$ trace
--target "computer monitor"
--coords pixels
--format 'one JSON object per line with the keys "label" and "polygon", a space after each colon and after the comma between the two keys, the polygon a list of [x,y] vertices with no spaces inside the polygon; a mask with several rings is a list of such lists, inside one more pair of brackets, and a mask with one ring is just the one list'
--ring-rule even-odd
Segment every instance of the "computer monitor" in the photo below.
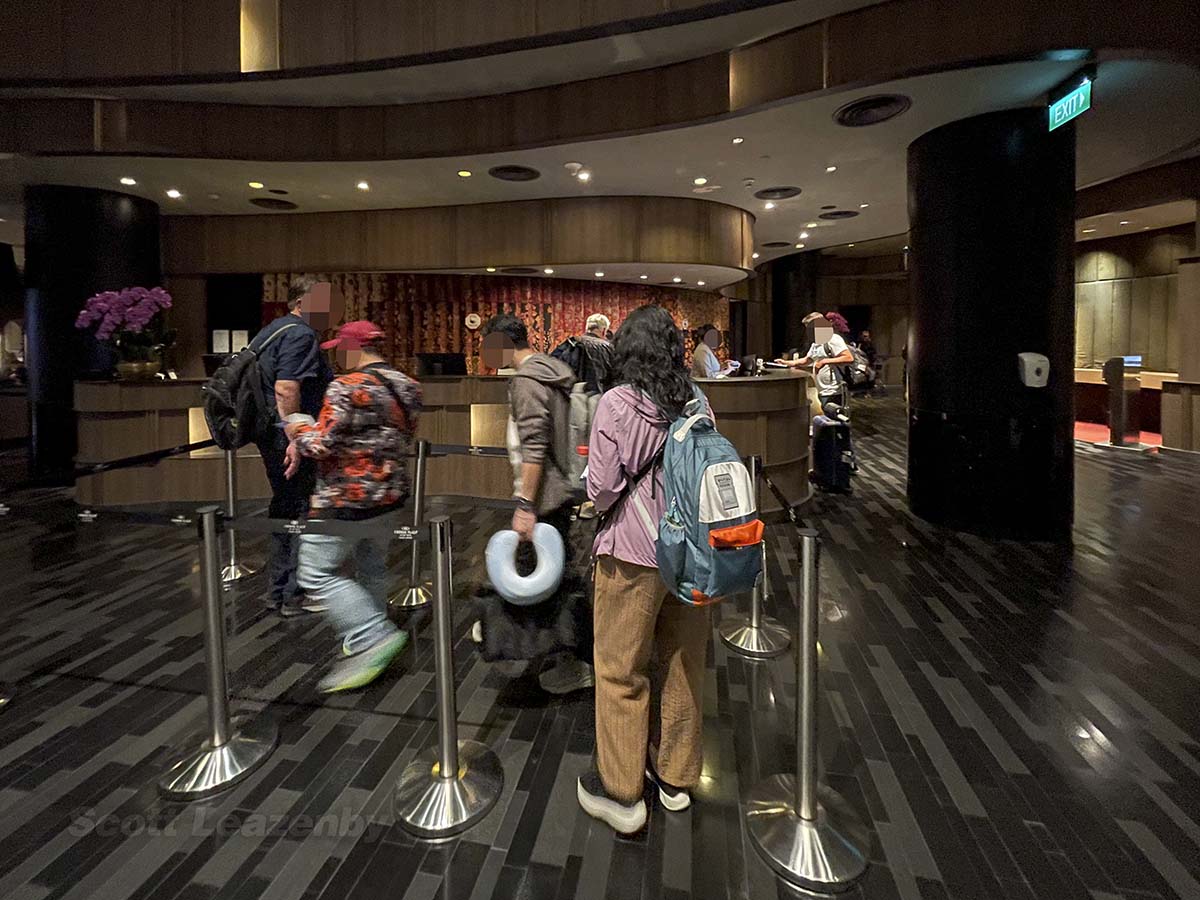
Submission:
{"label": "computer monitor", "polygon": [[734,374],[741,376],[752,376],[755,374],[758,357],[757,354],[750,354],[740,359],[740,368]]}
{"label": "computer monitor", "polygon": [[417,377],[442,376],[458,376],[467,374],[466,357],[461,353],[417,353],[416,357],[417,365]]}

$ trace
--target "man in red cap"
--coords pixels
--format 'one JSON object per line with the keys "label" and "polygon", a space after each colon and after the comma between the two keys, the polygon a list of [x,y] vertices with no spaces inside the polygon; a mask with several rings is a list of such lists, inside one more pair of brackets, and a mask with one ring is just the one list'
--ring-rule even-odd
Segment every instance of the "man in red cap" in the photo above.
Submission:
{"label": "man in red cap", "polygon": [[[322,349],[334,349],[339,368],[343,373],[328,386],[318,420],[299,413],[285,418],[285,429],[300,456],[316,460],[317,478],[310,508],[321,519],[365,520],[399,509],[409,495],[410,485],[407,463],[421,406],[421,389],[416,382],[386,364],[379,352],[383,331],[371,322],[359,320],[344,324],[334,339],[321,344]],[[300,540],[298,584],[315,602],[325,605],[341,639],[341,650],[329,673],[317,685],[322,693],[350,690],[366,685],[380,675],[406,644],[409,637],[386,617],[386,541],[373,536],[358,538],[327,534],[303,533]],[[356,567],[355,578],[342,573],[342,565],[352,556]]]}

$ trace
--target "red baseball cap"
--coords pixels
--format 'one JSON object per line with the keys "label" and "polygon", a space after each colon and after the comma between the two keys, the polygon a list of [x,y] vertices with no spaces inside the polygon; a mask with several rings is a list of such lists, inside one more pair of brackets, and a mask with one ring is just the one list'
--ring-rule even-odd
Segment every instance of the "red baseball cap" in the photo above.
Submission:
{"label": "red baseball cap", "polygon": [[320,344],[321,349],[325,350],[344,345],[349,349],[359,349],[362,344],[382,337],[384,333],[379,327],[367,320],[358,320],[344,323],[339,329],[336,337]]}

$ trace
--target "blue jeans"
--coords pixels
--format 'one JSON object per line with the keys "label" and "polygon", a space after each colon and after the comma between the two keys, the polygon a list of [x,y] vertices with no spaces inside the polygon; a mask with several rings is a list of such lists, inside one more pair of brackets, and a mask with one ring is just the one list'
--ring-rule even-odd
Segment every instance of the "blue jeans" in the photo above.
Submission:
{"label": "blue jeans", "polygon": [[[396,630],[386,615],[386,591],[388,575],[386,564],[386,542],[375,538],[352,538],[325,534],[305,533],[300,536],[298,584],[313,599],[328,605],[330,618],[342,641],[343,651],[347,656],[367,649]],[[341,574],[342,565],[353,555],[357,579]]]}

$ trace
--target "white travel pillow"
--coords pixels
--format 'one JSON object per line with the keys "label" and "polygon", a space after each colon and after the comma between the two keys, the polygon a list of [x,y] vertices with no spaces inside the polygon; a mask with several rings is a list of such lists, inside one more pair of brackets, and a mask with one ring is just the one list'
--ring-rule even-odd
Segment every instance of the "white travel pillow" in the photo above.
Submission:
{"label": "white travel pillow", "polygon": [[543,602],[557,590],[564,573],[564,546],[559,532],[550,525],[540,522],[534,526],[532,542],[537,554],[536,569],[526,577],[519,575],[516,568],[516,553],[520,538],[514,530],[499,530],[489,539],[485,554],[487,575],[501,598],[515,605],[530,606]]}

